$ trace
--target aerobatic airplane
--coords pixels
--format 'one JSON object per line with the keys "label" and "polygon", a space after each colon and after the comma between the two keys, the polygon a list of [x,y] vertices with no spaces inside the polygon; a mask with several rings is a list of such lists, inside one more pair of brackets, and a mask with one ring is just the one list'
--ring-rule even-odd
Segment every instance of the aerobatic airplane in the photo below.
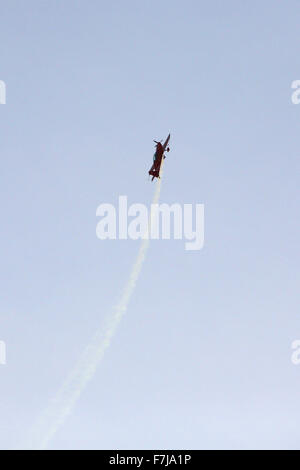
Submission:
{"label": "aerobatic airplane", "polygon": [[167,147],[167,146],[170,139],[170,133],[163,145],[161,142],[154,141],[156,145],[156,150],[154,155],[153,164],[151,168],[148,173],[152,176],[152,182],[154,178],[159,178],[160,176],[160,171],[163,157],[164,159],[166,158],[164,154],[165,151],[169,152],[171,148]]}

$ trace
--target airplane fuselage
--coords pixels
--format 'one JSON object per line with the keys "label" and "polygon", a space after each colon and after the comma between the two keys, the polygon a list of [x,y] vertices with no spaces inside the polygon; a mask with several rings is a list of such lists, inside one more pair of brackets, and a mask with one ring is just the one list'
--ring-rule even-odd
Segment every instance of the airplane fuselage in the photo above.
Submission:
{"label": "airplane fuselage", "polygon": [[159,176],[161,165],[162,159],[164,155],[165,150],[169,151],[169,148],[167,148],[167,144],[168,144],[170,138],[170,134],[169,134],[163,146],[160,142],[156,143],[156,150],[154,156],[154,161],[152,166],[150,170],[149,171],[149,175],[153,176],[152,177],[152,182],[155,177],[158,178]]}

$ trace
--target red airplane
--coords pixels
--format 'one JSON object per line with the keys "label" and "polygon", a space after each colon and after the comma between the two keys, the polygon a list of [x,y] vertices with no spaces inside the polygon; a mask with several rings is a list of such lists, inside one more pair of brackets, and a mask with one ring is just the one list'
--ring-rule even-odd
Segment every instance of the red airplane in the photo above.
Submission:
{"label": "red airplane", "polygon": [[153,164],[151,168],[148,173],[152,176],[152,180],[153,182],[154,178],[159,178],[160,176],[160,171],[162,160],[162,158],[166,158],[164,154],[165,151],[169,152],[171,148],[167,147],[167,146],[170,139],[170,133],[163,145],[161,142],[154,141],[156,145],[156,150],[154,155]]}

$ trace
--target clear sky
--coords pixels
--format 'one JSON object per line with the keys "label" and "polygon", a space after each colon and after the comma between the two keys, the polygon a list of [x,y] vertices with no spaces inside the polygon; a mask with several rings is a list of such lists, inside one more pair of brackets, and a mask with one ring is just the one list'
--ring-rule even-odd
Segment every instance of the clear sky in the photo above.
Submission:
{"label": "clear sky", "polygon": [[161,1],[12,0],[0,2],[0,78],[7,86],[6,105],[0,105],[1,197],[0,339],[7,344],[7,365],[0,365],[0,448],[16,448],[62,383],[96,329],[117,302],[139,248],[139,241],[102,241],[96,238],[96,208],[103,202],[117,204],[119,195],[128,195],[128,202],[150,203],[154,187],[147,177],[154,149],[152,139],[163,139],[171,131],[171,150],[165,163],[161,197],[162,203],[205,203],[205,245],[201,251],[185,251],[183,241],[153,241],[129,308],[99,368],[68,419],[51,442],[51,449],[180,448],[184,449],[300,448],[300,368],[291,363],[291,341],[300,338],[299,281],[299,149],[300,107],[291,103],[291,81],[300,79],[299,42],[300,2],[295,0]]}

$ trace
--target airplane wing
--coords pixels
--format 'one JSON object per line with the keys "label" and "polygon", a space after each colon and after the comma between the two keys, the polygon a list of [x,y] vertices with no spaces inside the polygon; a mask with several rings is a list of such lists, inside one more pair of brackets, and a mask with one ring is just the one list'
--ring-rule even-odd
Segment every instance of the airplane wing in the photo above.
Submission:
{"label": "airplane wing", "polygon": [[162,169],[164,157],[164,153],[166,149],[170,139],[170,134],[169,134],[166,140],[163,145],[163,152],[159,167],[158,174],[160,178],[160,174]]}
{"label": "airplane wing", "polygon": [[170,139],[170,134],[169,134],[166,140],[163,145],[163,151],[165,151],[167,147],[168,143]]}

